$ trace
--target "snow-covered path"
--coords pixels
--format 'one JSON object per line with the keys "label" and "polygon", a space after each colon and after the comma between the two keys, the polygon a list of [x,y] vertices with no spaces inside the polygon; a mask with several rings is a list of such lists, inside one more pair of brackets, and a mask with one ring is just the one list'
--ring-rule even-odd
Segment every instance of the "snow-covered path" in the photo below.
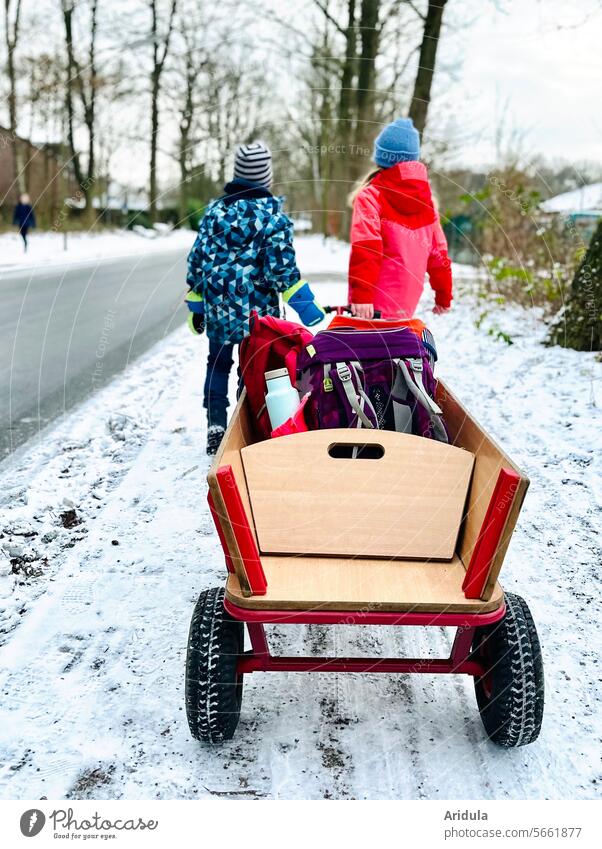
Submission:
{"label": "snow-covered path", "polygon": [[[504,567],[503,584],[527,598],[541,634],[547,677],[547,702],[542,736],[535,745],[514,751],[499,750],[485,739],[469,679],[441,676],[253,674],[245,681],[242,718],[234,741],[212,749],[190,739],[183,710],[183,665],[190,614],[200,590],[224,581],[223,558],[206,505],[204,430],[200,393],[205,345],[179,330],[49,433],[40,445],[27,447],[1,468],[0,542],[8,558],[0,563],[0,613],[2,713],[0,731],[0,796],[7,798],[190,798],[221,794],[235,798],[591,798],[599,794],[600,678],[599,590],[602,433],[600,366],[589,356],[539,346],[540,326],[533,315],[506,312],[505,321],[513,324],[514,346],[474,328],[470,303],[460,299],[453,313],[431,320],[440,350],[440,373],[532,478],[531,488]],[[441,629],[272,627],[273,647],[299,653],[394,654],[438,653],[450,644],[450,634]],[[320,290],[322,300],[342,300],[338,289]]]}

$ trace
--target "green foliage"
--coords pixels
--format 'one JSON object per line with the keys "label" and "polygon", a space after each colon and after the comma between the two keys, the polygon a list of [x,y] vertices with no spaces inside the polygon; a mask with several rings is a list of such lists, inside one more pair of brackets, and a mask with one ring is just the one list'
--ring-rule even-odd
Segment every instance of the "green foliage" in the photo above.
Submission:
{"label": "green foliage", "polygon": [[464,205],[469,206],[476,202],[478,203],[482,203],[490,198],[491,194],[491,190],[489,186],[485,186],[484,188],[471,193],[464,193],[459,196],[458,200]]}
{"label": "green foliage", "polygon": [[[561,216],[546,216],[540,212],[541,186],[534,174],[513,164],[480,176],[480,181],[465,175],[461,184],[469,189],[457,195],[454,201],[446,200],[446,220],[452,222],[446,229],[452,251],[463,261],[470,260],[471,251],[478,263],[484,265],[488,272],[488,284],[507,300],[527,306],[540,306],[549,314],[557,309],[563,286],[567,285],[583,255],[583,240],[577,228]],[[471,225],[464,230],[454,224],[461,218],[468,218]]]}
{"label": "green foliage", "polygon": [[198,199],[188,199],[186,207],[186,215],[185,219],[190,229],[196,232],[198,229],[206,207],[206,203]]}
{"label": "green foliage", "polygon": [[497,326],[494,325],[487,330],[487,334],[492,337],[497,341],[501,341],[505,342],[509,346],[514,344],[513,340],[509,334]]}
{"label": "green foliage", "polygon": [[553,268],[551,272],[545,269],[538,269],[534,267],[535,263],[531,261],[529,267],[514,264],[504,257],[493,257],[485,263],[490,275],[490,279],[494,281],[498,292],[505,298],[519,303],[542,306],[552,309],[561,296],[563,278],[561,271],[557,268]]}
{"label": "green foliage", "polygon": [[499,283],[510,280],[524,283],[526,285],[531,285],[533,278],[533,273],[526,268],[511,264],[505,257],[492,257],[486,264],[487,267],[493,279]]}
{"label": "green foliage", "polygon": [[602,218],[598,224],[597,229],[572,281],[564,306],[559,312],[550,329],[549,342],[583,351],[602,351]]}
{"label": "green foliage", "polygon": [[140,225],[147,228],[152,228],[152,223],[150,217],[146,211],[142,211],[129,214],[126,221],[126,225],[127,229],[132,229],[134,225]]}
{"label": "green foliage", "polygon": [[[492,314],[492,310],[495,305],[499,306],[505,304],[505,298],[502,296],[491,296],[479,290],[478,297],[482,300],[487,300],[488,303],[475,319],[474,324],[477,329],[481,329],[487,320]],[[486,328],[486,334],[497,341],[503,341],[509,346],[514,344],[512,337],[505,331],[500,328],[498,324],[494,322]]]}

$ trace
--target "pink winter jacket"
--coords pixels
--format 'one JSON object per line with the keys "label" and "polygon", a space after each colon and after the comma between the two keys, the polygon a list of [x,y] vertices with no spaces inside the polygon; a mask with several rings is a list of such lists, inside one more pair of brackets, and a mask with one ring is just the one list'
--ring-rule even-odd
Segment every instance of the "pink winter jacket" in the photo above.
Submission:
{"label": "pink winter jacket", "polygon": [[428,272],[430,284],[435,292],[435,303],[443,307],[449,307],[452,299],[451,265],[447,252],[447,245],[432,198],[426,168],[422,162],[407,161],[381,171],[359,193],[354,203],[351,230],[351,251],[349,273],[349,302],[371,304],[386,318],[409,318],[413,316],[424,287],[425,272]]}

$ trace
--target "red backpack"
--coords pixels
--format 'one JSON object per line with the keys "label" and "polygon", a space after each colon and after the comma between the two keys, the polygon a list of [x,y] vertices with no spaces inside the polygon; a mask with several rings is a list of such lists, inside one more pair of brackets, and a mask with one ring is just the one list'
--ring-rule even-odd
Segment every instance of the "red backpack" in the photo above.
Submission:
{"label": "red backpack", "polygon": [[261,439],[268,439],[271,435],[271,425],[265,402],[266,388],[265,372],[284,367],[288,369],[292,384],[296,384],[297,359],[299,354],[312,339],[314,335],[301,325],[271,316],[260,316],[254,310],[249,321],[250,331],[240,344],[239,359],[241,374],[247,393],[248,400],[257,435]]}

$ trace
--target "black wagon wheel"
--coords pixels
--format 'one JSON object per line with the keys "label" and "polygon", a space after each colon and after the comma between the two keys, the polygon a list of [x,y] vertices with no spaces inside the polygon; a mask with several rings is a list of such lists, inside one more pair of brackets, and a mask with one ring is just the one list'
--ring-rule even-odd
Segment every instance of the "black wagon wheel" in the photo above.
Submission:
{"label": "black wagon wheel", "polygon": [[192,736],[196,739],[212,743],[219,743],[232,738],[240,718],[243,684],[243,675],[237,673],[237,662],[244,649],[244,624],[232,618],[224,608],[224,587],[207,589],[201,593],[194,609],[189,632],[186,665],[185,698],[187,719]]}
{"label": "black wagon wheel", "polygon": [[473,655],[485,666],[485,673],[480,677],[475,678],[475,691],[482,721],[489,738],[498,745],[509,748],[525,745],[535,741],[539,735],[542,723],[544,706],[544,674],[540,644],[535,625],[527,604],[520,596],[512,593],[505,593],[506,613],[503,619],[495,624],[477,629],[473,645]]}

